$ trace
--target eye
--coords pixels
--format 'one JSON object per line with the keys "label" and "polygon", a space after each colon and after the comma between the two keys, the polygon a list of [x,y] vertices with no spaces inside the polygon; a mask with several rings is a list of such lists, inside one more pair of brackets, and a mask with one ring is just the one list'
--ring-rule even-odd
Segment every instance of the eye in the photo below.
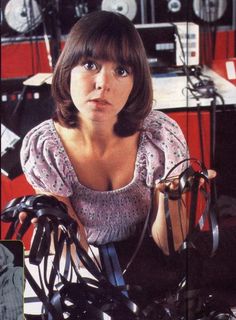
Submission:
{"label": "eye", "polygon": [[121,77],[126,77],[130,74],[130,70],[129,72],[128,68],[122,66],[118,66],[116,69],[116,74]]}
{"label": "eye", "polygon": [[92,70],[90,71],[97,70],[98,67],[96,63],[92,61],[87,61],[82,64],[86,70]]}

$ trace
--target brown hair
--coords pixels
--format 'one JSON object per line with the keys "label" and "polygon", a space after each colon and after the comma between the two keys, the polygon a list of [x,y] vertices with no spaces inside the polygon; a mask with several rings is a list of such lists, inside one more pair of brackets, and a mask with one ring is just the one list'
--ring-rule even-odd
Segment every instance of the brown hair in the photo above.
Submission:
{"label": "brown hair", "polygon": [[91,58],[118,62],[119,64],[130,67],[133,73],[134,83],[131,93],[126,104],[118,115],[118,120],[114,128],[115,132],[120,136],[127,136],[132,134],[140,129],[144,118],[150,113],[152,106],[152,87],[150,71],[146,56],[145,50],[139,34],[130,20],[121,14],[104,11],[94,11],[82,17],[72,28],[69,34],[64,48],[55,67],[52,84],[52,94],[56,103],[56,111],[54,120],[67,127],[79,127],[78,112],[72,101],[70,93],[70,80],[71,70],[82,60],[86,58]]}

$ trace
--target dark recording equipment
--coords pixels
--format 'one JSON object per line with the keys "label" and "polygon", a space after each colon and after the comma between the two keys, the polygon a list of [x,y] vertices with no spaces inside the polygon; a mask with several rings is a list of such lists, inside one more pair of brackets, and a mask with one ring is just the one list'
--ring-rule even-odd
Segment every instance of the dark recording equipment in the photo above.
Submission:
{"label": "dark recording equipment", "polygon": [[1,96],[2,100],[1,119],[1,123],[5,126],[6,130],[1,132],[2,140],[8,129],[21,138],[11,147],[6,145],[7,149],[5,153],[1,157],[1,165],[2,173],[12,180],[22,173],[22,169],[20,163],[20,152],[22,140],[27,132],[36,125],[52,116],[54,109],[54,104],[52,99],[50,96],[50,86],[45,84],[45,85],[38,87],[28,87],[22,85],[23,79],[17,79],[2,80],[2,88]]}

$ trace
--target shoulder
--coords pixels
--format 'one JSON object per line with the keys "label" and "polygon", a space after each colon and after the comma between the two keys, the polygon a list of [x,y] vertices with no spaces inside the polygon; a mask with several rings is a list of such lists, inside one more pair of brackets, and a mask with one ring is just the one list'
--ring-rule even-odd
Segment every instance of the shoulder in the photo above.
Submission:
{"label": "shoulder", "polygon": [[35,127],[30,130],[23,139],[22,148],[26,148],[33,145],[37,144],[41,142],[49,141],[53,141],[52,137],[55,135],[55,129],[52,118],[41,123]]}
{"label": "shoulder", "polygon": [[160,130],[178,133],[179,132],[181,132],[181,130],[179,126],[175,120],[170,117],[166,114],[161,111],[157,110],[152,110],[148,116],[146,118],[144,122],[144,130],[154,133],[160,131]]}
{"label": "shoulder", "polygon": [[69,196],[71,193],[71,182],[73,178],[73,169],[67,156],[66,155],[65,150],[57,133],[53,120],[50,119],[43,122],[28,132],[23,141],[20,155],[22,168],[28,182],[36,189],[62,196]]}
{"label": "shoulder", "polygon": [[170,117],[162,112],[161,111],[153,110],[148,116],[145,120],[143,127],[144,135],[151,140],[153,144],[155,144],[159,146],[163,146],[163,148],[173,145],[174,146],[178,146],[183,150],[187,148],[187,147],[184,135],[180,127],[175,120]]}
{"label": "shoulder", "polygon": [[30,157],[37,159],[41,158],[48,157],[50,153],[53,154],[53,151],[58,149],[59,140],[56,137],[56,133],[54,125],[51,119],[43,122],[38,125],[29,131],[24,138],[22,144],[21,151],[20,156],[21,154],[21,159],[22,165],[26,164]]}
{"label": "shoulder", "polygon": [[[151,180],[153,183],[153,178],[158,179],[163,178],[170,169],[175,165],[185,159],[189,157],[187,144],[183,133],[177,122],[161,111],[153,110],[148,116],[145,120],[143,125],[144,147],[144,154],[146,154],[147,164],[147,171],[149,179],[149,185]],[[178,169],[182,171],[182,166]]]}

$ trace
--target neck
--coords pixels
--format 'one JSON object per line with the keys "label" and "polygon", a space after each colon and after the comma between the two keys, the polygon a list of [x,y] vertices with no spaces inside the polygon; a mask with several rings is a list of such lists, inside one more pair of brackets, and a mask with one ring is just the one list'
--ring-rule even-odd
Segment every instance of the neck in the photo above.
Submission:
{"label": "neck", "polygon": [[102,154],[113,145],[116,143],[119,138],[114,132],[114,123],[102,122],[92,122],[94,123],[82,121],[80,123],[79,133],[80,131],[80,136],[83,140],[85,146],[90,147],[96,152],[102,153]]}

